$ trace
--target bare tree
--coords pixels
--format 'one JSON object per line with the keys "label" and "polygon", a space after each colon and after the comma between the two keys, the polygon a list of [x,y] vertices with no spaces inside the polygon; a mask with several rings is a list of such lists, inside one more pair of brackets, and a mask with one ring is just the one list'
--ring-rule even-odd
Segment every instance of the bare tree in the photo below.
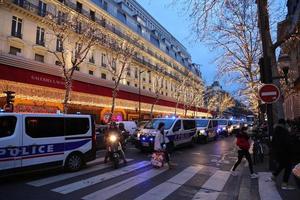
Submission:
{"label": "bare tree", "polygon": [[208,99],[207,106],[209,111],[213,111],[218,112],[221,117],[225,111],[230,108],[234,107],[235,106],[235,102],[233,98],[227,93],[223,93],[219,92],[217,93]]}
{"label": "bare tree", "polygon": [[184,75],[178,78],[180,79],[176,82],[175,87],[175,94],[176,104],[174,113],[176,117],[178,107],[180,102],[183,102],[184,93],[186,85],[186,83],[189,78],[189,74],[188,71],[186,76],[184,76]]}
{"label": "bare tree", "polygon": [[[225,58],[236,66],[242,65],[245,69],[238,67],[237,72],[233,75],[237,80],[241,77],[246,80],[242,82],[243,87],[240,89],[249,89],[244,95],[252,94],[248,99],[252,99],[253,95],[257,90],[257,68],[258,58],[262,53],[266,61],[270,60],[273,76],[278,76],[275,49],[299,33],[297,26],[292,27],[284,37],[278,38],[278,41],[272,42],[272,35],[270,21],[274,21],[272,17],[276,16],[281,13],[269,13],[270,7],[272,1],[264,0],[181,0],[172,2],[181,4],[185,12],[187,12],[192,22],[192,29],[195,33],[196,39],[204,41],[203,39],[221,47],[225,52]],[[276,115],[282,117],[283,113],[282,102],[274,106],[278,109],[275,111]],[[220,57],[218,60],[219,66],[228,66],[228,64],[220,64]],[[260,37],[263,50],[262,52],[260,45]],[[252,26],[256,23],[258,27]],[[279,87],[279,84],[276,80],[275,82]],[[230,49],[233,44],[234,48]],[[249,81],[253,78],[253,82]],[[282,10],[280,10],[282,15]],[[237,54],[237,49],[239,53]]]}
{"label": "bare tree", "polygon": [[48,24],[48,30],[46,30],[46,36],[49,41],[49,44],[56,44],[56,47],[47,46],[48,51],[55,56],[57,60],[56,62],[61,68],[63,77],[65,81],[65,94],[63,102],[63,112],[66,113],[68,112],[68,104],[70,100],[71,96],[73,75],[75,70],[79,68],[79,65],[83,63],[86,59],[92,47],[105,41],[105,34],[94,24],[86,20],[78,14],[68,14],[59,12],[55,15],[49,14],[46,18],[45,22]]}
{"label": "bare tree", "polygon": [[234,107],[235,106],[235,102],[234,99],[228,94],[226,93],[221,95],[218,108],[220,115],[223,115],[224,112],[230,108]]}
{"label": "bare tree", "polygon": [[151,106],[150,115],[151,120],[153,118],[153,114],[154,106],[158,103],[159,99],[162,94],[163,89],[164,87],[163,83],[165,79],[165,75],[163,70],[160,70],[161,74],[157,74],[159,75],[155,76],[154,85],[153,90],[154,88],[155,99]]}
{"label": "bare tree", "polygon": [[[120,41],[114,40],[109,41],[111,42],[106,43],[106,49],[107,47],[106,56],[106,60],[105,60],[107,67],[107,69],[111,75],[114,85],[112,91],[112,103],[111,110],[108,121],[111,121],[115,108],[115,102],[118,94],[119,88],[119,86],[122,80],[126,79],[127,74],[126,72],[131,69],[129,68],[131,64],[133,56],[136,54],[136,47],[132,44],[131,44],[124,40],[125,41],[119,40]],[[137,43],[137,39],[133,39],[136,41]]]}

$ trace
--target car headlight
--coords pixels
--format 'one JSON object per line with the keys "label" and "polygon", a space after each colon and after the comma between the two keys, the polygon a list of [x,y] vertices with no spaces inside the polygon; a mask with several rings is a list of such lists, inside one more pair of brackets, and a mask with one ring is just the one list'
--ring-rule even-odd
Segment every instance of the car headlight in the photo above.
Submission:
{"label": "car headlight", "polygon": [[115,135],[110,135],[109,137],[109,141],[112,142],[116,142],[117,138],[117,136]]}
{"label": "car headlight", "polygon": [[226,127],[223,127],[222,130],[226,130]]}
{"label": "car headlight", "polygon": [[237,128],[240,128],[240,125],[237,125]]}
{"label": "car headlight", "polygon": [[200,130],[200,134],[205,134],[205,130]]}

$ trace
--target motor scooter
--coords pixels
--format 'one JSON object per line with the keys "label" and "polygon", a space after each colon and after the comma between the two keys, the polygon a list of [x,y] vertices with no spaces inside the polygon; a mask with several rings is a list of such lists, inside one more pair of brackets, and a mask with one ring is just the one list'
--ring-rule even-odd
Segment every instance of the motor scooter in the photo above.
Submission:
{"label": "motor scooter", "polygon": [[108,155],[110,160],[113,164],[113,166],[116,170],[119,166],[121,155],[121,153],[122,147],[120,143],[120,139],[118,135],[118,133],[113,132],[109,132],[111,133],[108,133],[108,145],[107,143]]}

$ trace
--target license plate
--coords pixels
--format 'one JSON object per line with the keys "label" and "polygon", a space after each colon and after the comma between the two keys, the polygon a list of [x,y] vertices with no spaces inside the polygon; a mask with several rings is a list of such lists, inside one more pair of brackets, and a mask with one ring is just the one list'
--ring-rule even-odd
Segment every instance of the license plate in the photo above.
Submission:
{"label": "license plate", "polygon": [[148,147],[149,145],[149,143],[142,143],[142,146]]}

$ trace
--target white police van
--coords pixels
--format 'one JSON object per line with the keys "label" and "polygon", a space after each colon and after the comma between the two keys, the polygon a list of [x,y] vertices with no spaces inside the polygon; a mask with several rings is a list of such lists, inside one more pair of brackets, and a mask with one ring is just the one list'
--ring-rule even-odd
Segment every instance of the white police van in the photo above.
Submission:
{"label": "white police van", "polygon": [[4,172],[14,172],[23,171],[27,169],[40,169],[43,167],[62,166],[71,171],[75,171],[80,170],[84,163],[96,159],[96,142],[94,122],[92,117],[88,115],[74,115],[52,114],[29,114],[7,113],[0,113],[0,174],[4,174]]}
{"label": "white police van", "polygon": [[172,146],[175,147],[185,144],[189,144],[193,142],[194,135],[196,134],[196,129],[195,120],[191,119],[175,118],[155,118],[150,121],[137,133],[137,137],[135,142],[136,148],[138,148],[142,150],[153,150],[154,146],[155,135],[158,133],[157,127],[162,121],[165,125],[165,133],[170,141]]}

